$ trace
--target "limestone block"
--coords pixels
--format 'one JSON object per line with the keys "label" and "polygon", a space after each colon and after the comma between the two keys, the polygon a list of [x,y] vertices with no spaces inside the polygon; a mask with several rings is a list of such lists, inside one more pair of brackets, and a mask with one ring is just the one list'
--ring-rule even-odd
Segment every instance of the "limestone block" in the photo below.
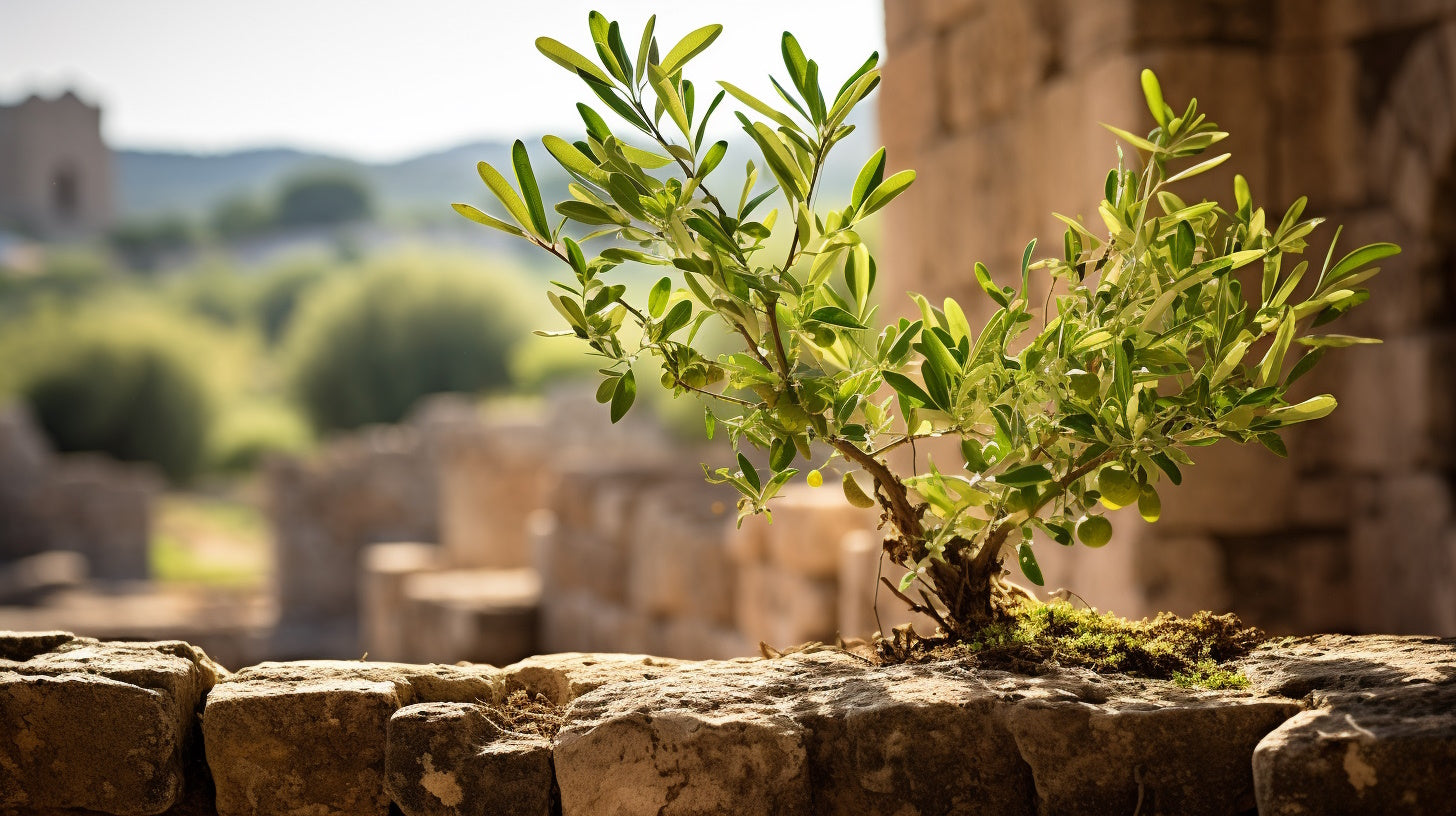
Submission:
{"label": "limestone block", "polygon": [[897,51],[901,45],[922,34],[923,10],[927,0],[898,0],[900,1],[887,4],[884,13],[885,35],[887,47],[893,51]]}
{"label": "limestone block", "polygon": [[565,706],[578,697],[608,684],[658,678],[684,667],[684,661],[634,654],[560,653],[533,656],[504,668],[501,673],[505,693],[524,690],[533,697],[538,694],[546,696],[554,705]]}
{"label": "limestone block", "polygon": [[965,133],[1013,112],[1031,95],[1046,73],[1046,67],[1053,54],[1053,45],[1046,30],[1036,18],[1034,3],[988,3],[982,13],[965,17],[948,30],[946,44],[946,92],[947,120],[951,133]]}
{"label": "limestone block", "polygon": [[208,697],[203,719],[206,753],[216,786],[217,811],[223,816],[278,814],[342,815],[388,814],[390,799],[385,789],[386,724],[395,711],[414,702],[497,701],[498,673],[488,667],[423,666],[355,661],[306,661],[292,663],[266,663],[243,670],[216,686]]}
{"label": "limestone block", "polygon": [[405,816],[547,816],[551,812],[553,784],[550,741],[542,737],[532,737],[504,732],[489,718],[487,706],[469,703],[424,703],[401,708],[389,719],[386,767],[387,791]]}
{"label": "limestone block", "polygon": [[917,159],[923,148],[939,137],[942,131],[939,104],[942,97],[940,86],[943,81],[937,63],[938,37],[919,37],[905,43],[887,56],[882,73],[882,85],[877,95],[879,120],[889,163],[903,167]]}
{"label": "limestone block", "polygon": [[185,775],[188,752],[195,749],[194,729],[202,698],[225,671],[199,650],[180,642],[142,643],[104,643],[63,633],[21,634],[0,631],[0,732],[7,736],[0,740],[0,812],[36,812],[51,808],[82,808],[126,816],[162,813],[180,801],[188,788],[201,782]]}
{"label": "limestone block", "polygon": [[441,450],[440,509],[441,541],[453,566],[483,568],[519,568],[527,565],[529,556],[528,516],[546,503],[555,475],[547,460],[551,438],[544,417],[497,418],[476,428],[473,433],[456,434],[453,443]]}
{"label": "limestone block", "polygon": [[632,689],[635,684],[625,684],[579,696],[572,705],[567,726],[555,737],[554,758],[563,814],[616,813],[701,814],[707,813],[806,814],[811,811],[804,729],[785,716],[762,706],[738,703],[706,683],[693,691],[718,703],[688,707],[652,706],[653,698],[613,692],[617,689]]}
{"label": "limestone block", "polygon": [[1158,526],[1164,530],[1185,530],[1217,534],[1259,533],[1282,529],[1287,523],[1296,478],[1293,453],[1290,459],[1280,459],[1260,446],[1215,445],[1190,451],[1195,465],[1182,467],[1183,484],[1175,489],[1160,490],[1163,512]]}
{"label": "limestone block", "polygon": [[1018,707],[1008,714],[1007,724],[1033,774],[1041,814],[1104,814],[1143,811],[1154,813],[1218,816],[1250,810],[1254,802],[1254,787],[1248,760],[1261,739],[1300,709],[1293,701],[1230,700],[1219,695],[1209,695],[1207,701],[1191,700],[1175,707],[1121,706],[1114,703],[1090,706],[1080,701],[1047,701]]}
{"label": "limestone block", "polygon": [[1260,813],[1282,814],[1456,813],[1450,794],[1456,760],[1456,641],[1436,638],[1318,636],[1269,645],[1246,660],[1246,672],[1261,691],[1293,696],[1313,692],[1314,709],[1298,714],[1267,736],[1254,752],[1253,767]]}
{"label": "limestone block", "polygon": [[774,506],[772,524],[763,518],[749,519],[744,525],[761,525],[769,563],[782,570],[816,578],[830,578],[838,575],[840,543],[845,535],[856,530],[874,529],[878,519],[878,511],[858,508],[849,505],[838,491],[799,486],[783,490]]}
{"label": "limestone block", "polygon": [[404,583],[402,611],[405,630],[411,633],[410,659],[422,662],[455,662],[460,660],[501,665],[515,661],[536,651],[538,615],[541,596],[540,580],[534,569],[516,569],[447,570],[410,576]]}
{"label": "limestone block", "polygon": [[441,564],[440,549],[437,545],[418,543],[391,543],[368,546],[363,552],[360,589],[361,609],[361,637],[363,650],[378,660],[411,660],[409,648],[411,637],[407,636],[403,614],[405,581],[412,575],[437,569]]}

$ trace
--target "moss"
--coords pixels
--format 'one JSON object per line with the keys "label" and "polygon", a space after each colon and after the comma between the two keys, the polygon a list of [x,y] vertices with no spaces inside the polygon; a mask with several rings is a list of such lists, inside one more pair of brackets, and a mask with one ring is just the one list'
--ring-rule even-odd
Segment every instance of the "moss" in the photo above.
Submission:
{"label": "moss", "polygon": [[982,629],[969,640],[959,642],[898,636],[895,641],[881,641],[878,651],[880,658],[894,662],[919,662],[926,659],[969,658],[988,667],[1034,672],[1049,666],[1080,666],[1102,673],[1119,673],[1137,677],[1170,680],[1180,686],[1216,689],[1246,688],[1249,680],[1224,664],[1243,655],[1265,638],[1257,629],[1246,628],[1236,616],[1200,612],[1187,619],[1163,612],[1152,620],[1132,621],[1092,609],[1077,609],[1061,601],[1043,605],[1025,605],[1010,619]]}

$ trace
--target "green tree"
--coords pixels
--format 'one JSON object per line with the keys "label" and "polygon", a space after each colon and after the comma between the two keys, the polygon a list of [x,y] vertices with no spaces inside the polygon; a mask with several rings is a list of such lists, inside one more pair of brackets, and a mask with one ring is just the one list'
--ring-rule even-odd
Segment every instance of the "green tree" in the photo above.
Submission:
{"label": "green tree", "polygon": [[282,227],[327,226],[348,223],[368,219],[372,213],[371,196],[365,183],[355,176],[339,171],[315,171],[294,177],[285,182],[279,197],[275,215],[276,223]]}
{"label": "green tree", "polygon": [[[1191,101],[1182,111],[1167,105],[1150,70],[1141,79],[1154,126],[1145,136],[1110,128],[1137,152],[1109,171],[1095,225],[1068,216],[1060,254],[1039,259],[1027,244],[1015,286],[999,286],[981,263],[969,269],[996,310],[978,331],[958,303],[911,294],[920,317],[880,323],[873,295],[878,268],[857,229],[914,182],[913,170],[887,175],[883,148],[866,161],[848,200],[826,209],[815,197],[827,155],[849,131],[844,119],[879,83],[876,54],[829,94],[792,34],[781,39],[787,83],[773,82],[783,105],[771,105],[726,82],[707,104],[682,69],[717,38],[721,26],[701,27],[661,54],[650,19],[633,57],[617,24],[593,12],[588,21],[597,62],[545,36],[537,48],[578,77],[651,148],[630,145],[591,106],[578,106],[587,132],[575,142],[548,135],[542,145],[575,179],[556,214],[595,231],[577,240],[548,218],[525,145],[514,144],[514,188],[497,169],[481,162],[479,174],[504,211],[502,218],[459,203],[461,215],[528,241],[558,258],[574,275],[547,295],[568,326],[553,334],[578,338],[605,362],[599,396],[618,420],[638,393],[633,363],[645,354],[662,360],[665,387],[707,399],[706,429],[724,428],[736,451],[736,463],[704,472],[741,492],[740,516],[762,512],[805,462],[809,484],[822,484],[824,469],[838,468],[848,501],[881,509],[890,532],[883,549],[907,571],[892,591],[961,639],[1011,616],[1030,595],[1003,578],[1002,560],[1011,556],[1031,583],[1043,583],[1032,539],[1038,529],[1060,545],[1105,546],[1112,532],[1103,510],[1136,504],[1148,522],[1160,515],[1159,485],[1178,482],[1194,448],[1225,440],[1256,442],[1283,456],[1282,430],[1334,410],[1329,394],[1293,402],[1289,389],[1331,348],[1372,341],[1317,330],[1369,297],[1360,286],[1398,246],[1371,244],[1315,268],[1298,258],[1321,219],[1304,219],[1302,198],[1281,215],[1256,206],[1242,177],[1236,179],[1233,206],[1181,200],[1175,185],[1221,164],[1228,155],[1187,163],[1226,136]],[[744,106],[737,116],[755,151],[737,202],[720,194],[716,171],[729,151],[726,141],[704,144],[708,121],[728,94]],[[891,450],[939,435],[960,438],[960,460],[898,474],[883,459]],[[716,320],[741,337],[743,350],[709,359],[694,343],[700,325]],[[616,270],[631,262],[665,269],[644,302],[630,301]],[[1032,275],[1050,276],[1048,307],[1040,317],[1030,299]],[[582,248],[594,239],[606,245],[590,257]]]}
{"label": "green tree", "polygon": [[521,300],[508,279],[477,268],[425,258],[387,260],[368,273],[335,281],[305,303],[287,343],[291,388],[316,431],[348,429],[365,424],[400,421],[422,396],[439,392],[479,392],[507,386],[509,354],[521,332]]}

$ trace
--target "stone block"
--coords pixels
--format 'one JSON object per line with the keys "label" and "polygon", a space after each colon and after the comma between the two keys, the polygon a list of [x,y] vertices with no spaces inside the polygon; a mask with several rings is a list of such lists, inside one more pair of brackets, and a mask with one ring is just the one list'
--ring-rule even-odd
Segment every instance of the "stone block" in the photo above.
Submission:
{"label": "stone block", "polygon": [[946,36],[944,65],[946,88],[944,101],[948,128],[951,133],[968,133],[991,121],[1012,114],[1031,96],[1047,72],[1054,53],[1054,45],[1047,31],[1036,17],[1035,3],[987,3],[980,13],[962,17],[949,28]]}
{"label": "stone block", "polygon": [[690,708],[651,705],[653,698],[619,693],[636,685],[626,684],[585,694],[573,701],[567,724],[555,738],[554,760],[563,813],[627,813],[690,814],[715,813],[807,814],[811,811],[804,729],[782,714],[751,704],[734,704],[719,691],[705,684],[693,692],[713,697],[720,705],[694,705]]}
{"label": "stone block", "polygon": [[533,656],[501,669],[504,694],[524,690],[531,696],[544,695],[554,706],[566,706],[578,697],[609,684],[660,678],[685,666],[684,661],[638,654],[560,653]]}
{"label": "stone block", "polygon": [[266,663],[241,671],[215,687],[208,697],[202,722],[206,751],[216,787],[217,812],[223,816],[263,816],[267,814],[313,814],[317,816],[387,816],[391,800],[384,787],[387,721],[400,707],[419,702],[498,701],[499,677],[490,667],[419,666],[355,661],[306,661],[293,663]]}
{"label": "stone block", "polygon": [[878,510],[855,508],[847,503],[838,491],[805,487],[785,488],[773,508],[773,520],[771,524],[764,518],[756,518],[745,521],[745,525],[761,525],[769,563],[779,570],[815,578],[830,578],[838,575],[840,544],[845,535],[857,531],[874,529],[878,519]]}
{"label": "stone block", "polygon": [[1178,706],[1124,706],[1110,702],[1091,706],[1079,701],[1045,701],[1020,706],[1009,713],[1007,723],[1023,758],[1031,768],[1042,814],[1160,813],[1215,816],[1250,811],[1256,798],[1249,760],[1260,740],[1300,709],[1293,701],[1229,700],[1210,695],[1206,701],[1190,700]]}
{"label": "stone block", "polygon": [[882,83],[876,94],[880,131],[886,147],[888,164],[898,167],[913,166],[925,148],[940,138],[943,129],[941,124],[942,78],[938,61],[938,37],[927,36],[908,41],[887,55],[882,71]]}
{"label": "stone block", "polygon": [[538,640],[538,612],[541,601],[541,584],[534,569],[494,569],[452,570],[419,574],[406,579],[403,590],[402,618],[407,632],[411,632],[410,659],[421,662],[451,662],[462,661],[503,665],[522,658],[536,651]]}
{"label": "stone block", "polygon": [[362,558],[360,598],[361,639],[363,650],[378,660],[408,660],[412,658],[410,647],[412,640],[404,624],[405,582],[413,575],[438,569],[441,565],[441,548],[436,545],[419,543],[374,544],[365,549]]}
{"label": "stone block", "polygon": [[441,542],[453,567],[498,569],[525,567],[529,561],[529,514],[545,505],[555,474],[549,463],[550,434],[544,417],[510,417],[479,424],[472,432],[454,434],[451,444],[441,449],[440,506]]}
{"label": "stone block", "polygon": [[1260,743],[1252,758],[1260,814],[1311,814],[1456,813],[1449,794],[1456,754],[1456,641],[1435,638],[1319,636],[1271,644],[1249,656],[1244,670],[1261,693],[1309,696],[1312,708],[1289,719]]}
{"label": "stone block", "polygon": [[424,703],[401,708],[389,719],[386,766],[387,792],[406,816],[548,816],[552,812],[554,785],[549,739],[506,732],[492,719],[490,707],[469,703]]}
{"label": "stone block", "polygon": [[81,808],[125,816],[141,816],[166,812],[203,781],[187,775],[188,755],[196,749],[196,719],[203,697],[225,671],[199,650],[180,642],[144,643],[104,643],[63,633],[21,634],[0,631],[0,732],[8,736],[0,742],[0,812],[41,812],[50,809]]}
{"label": "stone block", "polygon": [[1283,529],[1287,523],[1296,481],[1293,452],[1290,459],[1281,459],[1257,445],[1238,446],[1226,444],[1190,450],[1195,465],[1182,467],[1183,484],[1177,488],[1159,491],[1164,510],[1158,524],[1161,534],[1185,530],[1216,535],[1261,533]]}

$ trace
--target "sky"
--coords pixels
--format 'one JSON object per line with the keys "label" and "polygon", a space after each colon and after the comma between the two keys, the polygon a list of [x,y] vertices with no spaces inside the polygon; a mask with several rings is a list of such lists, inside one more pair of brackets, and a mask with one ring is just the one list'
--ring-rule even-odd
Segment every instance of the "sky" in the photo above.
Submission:
{"label": "sky", "polygon": [[581,82],[534,51],[534,38],[545,34],[590,54],[586,15],[592,7],[621,22],[631,52],[649,13],[658,13],[657,37],[664,53],[687,31],[715,21],[726,26],[721,38],[685,72],[701,87],[723,78],[765,97],[774,96],[766,74],[784,75],[778,45],[782,30],[792,30],[833,88],[875,49],[883,53],[883,0],[736,0],[732,3],[542,0],[414,0],[408,3],[352,0],[249,0],[245,3],[186,0],[0,0],[0,103],[15,103],[33,91],[51,97],[70,87],[103,109],[103,133],[113,147],[215,152],[257,146],[289,146],[335,153],[370,161],[395,160],[472,140],[581,129],[573,102],[594,100]]}

